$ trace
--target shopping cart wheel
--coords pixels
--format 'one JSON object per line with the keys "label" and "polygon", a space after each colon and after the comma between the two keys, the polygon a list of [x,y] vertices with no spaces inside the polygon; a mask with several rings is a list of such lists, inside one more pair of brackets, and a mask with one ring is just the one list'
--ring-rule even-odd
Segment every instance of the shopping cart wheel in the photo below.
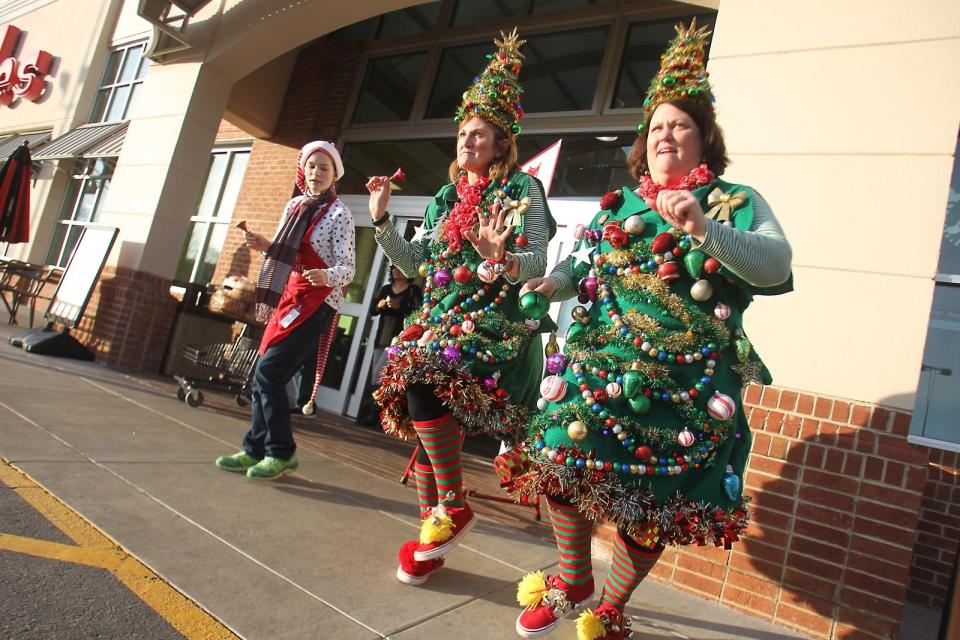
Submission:
{"label": "shopping cart wheel", "polygon": [[186,393],[183,387],[182,386],[178,386],[176,393],[177,399],[181,401],[185,401],[186,397]]}
{"label": "shopping cart wheel", "polygon": [[201,405],[204,400],[204,396],[202,392],[196,389],[190,389],[186,394],[185,400],[188,405],[192,407],[196,407]]}
{"label": "shopping cart wheel", "polygon": [[236,393],[235,400],[236,404],[240,407],[245,407],[247,404],[247,400],[245,396],[241,393]]}

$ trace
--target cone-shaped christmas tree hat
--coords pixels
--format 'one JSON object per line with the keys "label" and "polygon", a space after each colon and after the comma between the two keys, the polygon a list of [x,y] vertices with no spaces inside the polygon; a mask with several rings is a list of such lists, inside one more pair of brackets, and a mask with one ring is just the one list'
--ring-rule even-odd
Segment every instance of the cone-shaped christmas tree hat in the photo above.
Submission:
{"label": "cone-shaped christmas tree hat", "polygon": [[[644,103],[644,123],[662,102],[684,99],[703,103],[712,113],[714,98],[705,67],[706,45],[710,32],[708,27],[697,28],[695,17],[688,28],[681,24],[675,26],[677,35],[669,45],[661,58],[660,70],[650,84]],[[642,129],[645,124],[641,123],[637,129]]]}
{"label": "cone-shaped christmas tree hat", "polygon": [[479,76],[475,77],[471,86],[464,92],[462,101],[456,112],[455,120],[459,126],[471,117],[476,116],[501,129],[511,137],[521,132],[519,122],[524,113],[520,101],[520,95],[523,90],[518,81],[523,55],[518,51],[525,41],[520,39],[515,28],[509,35],[501,32],[500,39],[495,39],[494,43],[498,49],[495,53],[488,54],[489,63]]}

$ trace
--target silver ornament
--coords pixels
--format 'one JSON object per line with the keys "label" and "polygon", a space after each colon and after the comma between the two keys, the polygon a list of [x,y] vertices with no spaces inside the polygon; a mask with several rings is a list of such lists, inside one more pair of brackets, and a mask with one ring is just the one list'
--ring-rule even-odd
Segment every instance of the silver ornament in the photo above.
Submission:
{"label": "silver ornament", "polygon": [[694,300],[702,302],[710,299],[713,295],[713,288],[709,281],[702,279],[696,281],[691,288],[690,293]]}
{"label": "silver ornament", "polygon": [[626,219],[623,225],[623,229],[629,234],[634,235],[638,235],[642,234],[646,224],[640,215],[632,215]]}

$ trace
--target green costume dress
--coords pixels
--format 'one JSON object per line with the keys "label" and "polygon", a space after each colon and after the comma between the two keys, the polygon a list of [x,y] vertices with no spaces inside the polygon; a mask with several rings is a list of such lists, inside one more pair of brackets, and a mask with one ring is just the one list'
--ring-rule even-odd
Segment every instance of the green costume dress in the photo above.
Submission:
{"label": "green costume dress", "polygon": [[[392,262],[410,277],[417,271],[426,279],[423,306],[408,317],[404,329],[388,350],[388,360],[375,398],[380,406],[384,431],[407,439],[415,436],[406,408],[406,390],[409,384],[424,383],[435,386],[438,398],[449,408],[467,433],[487,433],[511,442],[520,440],[537,398],[537,389],[543,364],[539,333],[553,329],[551,320],[533,321],[525,319],[517,307],[520,284],[509,282],[502,276],[486,283],[476,273],[483,260],[465,238],[456,252],[444,235],[459,197],[455,183],[442,187],[427,208],[421,229],[422,237],[406,244],[392,227],[376,237]],[[507,212],[507,224],[515,223],[514,233],[506,248],[520,259],[520,282],[545,273],[547,244],[557,229],[537,179],[516,170],[503,183],[492,182],[482,193],[481,210],[499,199]]]}
{"label": "green costume dress", "polygon": [[[563,354],[549,355],[540,412],[531,420],[527,445],[534,467],[517,481],[519,491],[565,497],[590,519],[606,519],[624,528],[641,543],[729,545],[738,538],[749,517],[740,482],[751,445],[751,436],[740,401],[742,385],[751,380],[771,380],[742,330],[742,315],[754,295],[784,293],[792,288],[790,280],[777,287],[757,289],[693,246],[695,242],[670,226],[628,187],[606,198],[578,244],[566,274],[579,282],[580,302],[593,301],[591,308],[575,307]],[[736,230],[749,231],[754,220],[753,193],[747,188],[716,180],[692,192],[708,214],[725,216]],[[725,202],[711,211],[707,195],[726,195]]]}

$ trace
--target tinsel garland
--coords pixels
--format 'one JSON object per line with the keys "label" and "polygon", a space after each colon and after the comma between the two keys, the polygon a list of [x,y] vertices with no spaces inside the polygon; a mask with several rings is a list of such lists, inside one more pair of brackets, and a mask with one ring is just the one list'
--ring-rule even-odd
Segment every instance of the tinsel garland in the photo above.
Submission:
{"label": "tinsel garland", "polygon": [[508,394],[502,389],[487,389],[479,378],[471,374],[469,367],[462,362],[449,362],[436,352],[419,348],[402,350],[389,357],[380,379],[381,386],[374,392],[374,398],[381,408],[381,423],[385,433],[409,440],[416,436],[406,406],[406,391],[409,385],[420,383],[434,386],[438,397],[457,419],[467,434],[487,433],[511,443],[519,442],[528,417],[528,410],[511,402]]}
{"label": "tinsel garland", "polygon": [[690,501],[679,493],[660,504],[656,501],[650,488],[644,485],[628,486],[615,474],[572,468],[549,461],[537,460],[530,471],[517,478],[514,485],[515,497],[544,495],[561,497],[571,502],[586,517],[592,520],[605,520],[625,529],[629,535],[639,538],[646,537],[651,526],[659,527],[660,540],[665,544],[705,546],[708,542],[728,550],[741,537],[749,522],[748,497],[742,497],[735,509],[725,510],[709,503]]}
{"label": "tinsel garland", "polygon": [[[538,413],[532,418],[528,430],[531,439],[551,428],[566,425],[576,420],[583,422],[592,432],[599,432],[606,427],[605,420],[584,404],[576,402],[569,402],[556,409]],[[650,445],[658,456],[677,453],[673,448],[677,445],[677,427],[663,427],[647,424],[628,415],[614,415],[611,410],[611,417],[622,426],[625,434],[636,442]],[[678,404],[672,406],[683,422],[683,426],[694,433],[702,432],[706,435],[716,436],[714,443],[718,447],[736,432],[736,420],[719,421],[713,420],[704,412],[691,404]],[[610,400],[606,407],[611,408],[615,402]]]}

